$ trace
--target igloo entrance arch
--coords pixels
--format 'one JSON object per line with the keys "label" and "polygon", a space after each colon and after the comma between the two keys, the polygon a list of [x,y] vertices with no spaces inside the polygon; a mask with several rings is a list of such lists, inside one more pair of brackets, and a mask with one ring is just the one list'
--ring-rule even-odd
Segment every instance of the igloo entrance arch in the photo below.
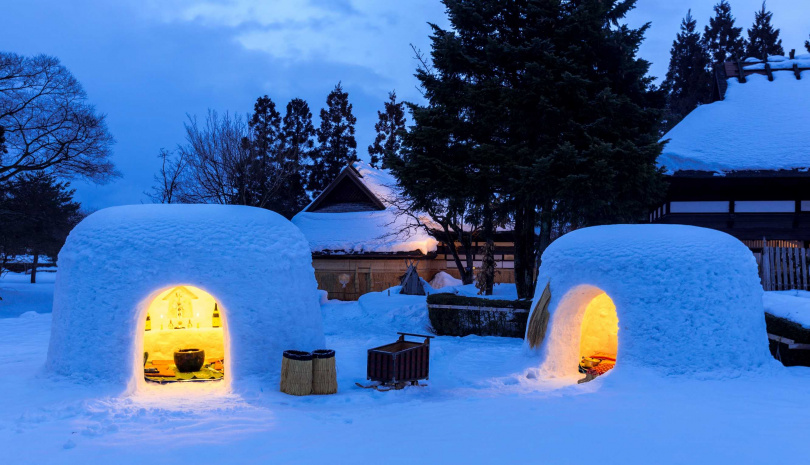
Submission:
{"label": "igloo entrance arch", "polygon": [[172,382],[189,381],[219,381],[226,377],[226,332],[224,328],[224,313],[215,297],[198,287],[187,285],[171,287],[160,293],[150,302],[146,312],[142,337],[142,350],[144,361],[142,376],[148,381],[163,384]]}
{"label": "igloo entrance arch", "polygon": [[[160,316],[149,314],[150,305],[164,293],[182,286],[196,296],[197,301],[179,290],[178,301],[205,302],[194,290],[202,290],[215,300],[222,322],[225,381],[215,385],[237,389],[249,378],[273,384],[278,380],[282,354],[285,349],[313,350],[323,348],[325,343],[317,287],[308,242],[299,229],[278,214],[259,208],[211,205],[136,205],[100,210],[87,217],[71,232],[59,254],[51,332],[46,367],[48,371],[84,382],[101,382],[120,386],[126,391],[136,391],[146,386],[143,357],[147,314],[150,318],[151,331],[160,332]],[[193,316],[180,309],[184,326],[207,326],[203,312],[198,316],[192,302]],[[163,332],[168,331],[169,318],[163,318]],[[177,335],[189,329],[172,329]],[[160,359],[169,357],[167,348]]]}
{"label": "igloo entrance arch", "polygon": [[[608,294],[598,287],[591,285],[581,285],[573,288],[563,297],[556,311],[557,315],[552,329],[547,336],[548,342],[547,347],[549,363],[545,368],[561,376],[573,376],[579,373],[586,375],[582,380],[589,380],[612,369],[617,362],[619,322],[614,302]],[[534,312],[532,318],[540,318],[540,312]]]}
{"label": "igloo entrance arch", "polygon": [[[543,254],[526,340],[527,348],[540,354],[540,377],[578,377],[578,363],[583,355],[583,332],[587,333],[585,318],[587,307],[604,293],[615,307],[616,329],[616,369],[611,371],[611,377],[632,375],[636,368],[650,369],[670,375],[697,375],[701,377],[726,377],[774,363],[769,354],[762,302],[762,292],[754,256],[740,241],[722,232],[689,226],[673,225],[614,225],[580,229],[557,239]],[[532,331],[534,321],[544,322],[542,336],[538,339]],[[602,303],[603,313],[610,313]]]}

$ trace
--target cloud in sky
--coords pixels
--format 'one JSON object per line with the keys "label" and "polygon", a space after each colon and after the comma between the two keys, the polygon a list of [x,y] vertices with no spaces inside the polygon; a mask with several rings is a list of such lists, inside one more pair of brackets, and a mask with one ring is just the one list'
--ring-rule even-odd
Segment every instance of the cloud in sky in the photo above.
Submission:
{"label": "cloud in sky", "polygon": [[420,48],[428,47],[429,21],[447,26],[443,4],[433,0],[411,0],[407,2],[395,2],[375,0],[346,0],[342,1],[288,0],[263,1],[249,0],[222,0],[222,1],[150,3],[166,22],[188,22],[211,28],[229,28],[235,41],[247,50],[265,53],[279,61],[287,63],[329,63],[367,69],[369,73],[379,77],[378,85],[387,90],[397,88],[409,94],[415,83],[413,79],[414,65],[411,43]]}
{"label": "cloud in sky", "polygon": [[[77,183],[79,200],[92,207],[144,202],[158,164],[157,155],[160,148],[171,148],[183,140],[183,123],[187,114],[203,115],[208,108],[239,113],[249,113],[256,98],[267,93],[281,106],[294,97],[307,99],[316,118],[328,92],[340,80],[349,92],[357,120],[358,153],[365,158],[365,149],[373,139],[373,125],[388,91],[395,89],[402,99],[420,100],[413,74],[416,66],[410,44],[429,52],[429,21],[447,26],[443,5],[437,0],[75,0],[29,0],[4,3],[0,48],[23,54],[45,53],[59,57],[84,85],[92,102],[107,115],[110,128],[117,141],[114,160],[125,176],[111,185],[98,187]],[[651,73],[660,78],[666,73],[670,47],[684,15],[690,7],[701,29],[711,15],[714,0],[640,0],[627,21],[634,26],[652,22],[639,54],[653,63]],[[774,24],[781,29],[785,48],[801,49],[810,32],[810,5],[804,0],[768,0],[768,8],[774,12]],[[749,27],[762,0],[730,0],[738,26]]]}

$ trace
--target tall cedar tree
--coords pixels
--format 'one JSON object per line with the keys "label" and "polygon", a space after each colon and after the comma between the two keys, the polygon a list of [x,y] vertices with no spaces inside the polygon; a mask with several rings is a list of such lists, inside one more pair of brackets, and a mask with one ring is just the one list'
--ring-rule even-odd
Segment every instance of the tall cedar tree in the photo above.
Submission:
{"label": "tall cedar tree", "polygon": [[769,56],[774,55],[783,56],[784,52],[781,39],[779,39],[780,30],[773,27],[771,21],[773,13],[766,10],[766,3],[763,1],[761,10],[755,13],[755,20],[752,28],[747,30],[749,40],[746,44],[746,56],[765,59]]}
{"label": "tall cedar tree", "polygon": [[809,54],[810,52],[810,40],[806,40],[804,45]]}
{"label": "tall cedar tree", "polygon": [[699,105],[710,101],[711,95],[711,60],[700,35],[696,30],[696,22],[691,15],[691,9],[682,22],[680,31],[672,45],[669,67],[663,86],[668,94],[668,106],[667,127],[671,128]]}
{"label": "tall cedar tree", "polygon": [[384,103],[384,111],[378,111],[378,121],[375,125],[375,129],[377,133],[373,144],[368,146],[368,151],[371,161],[371,167],[387,169],[387,164],[386,159],[393,157],[399,157],[401,146],[401,142],[402,136],[406,129],[406,121],[404,111],[404,102],[396,102],[396,93],[393,91],[389,93],[389,100]]}
{"label": "tall cedar tree", "polygon": [[288,103],[283,121],[282,131],[284,144],[284,156],[290,166],[285,188],[281,190],[286,211],[290,215],[284,214],[289,218],[298,212],[309,203],[310,199],[306,192],[307,160],[312,157],[315,131],[312,121],[312,115],[307,102],[299,98],[295,98]]}
{"label": "tall cedar tree", "polygon": [[[637,53],[649,24],[635,30],[620,22],[635,5],[635,0],[580,0],[563,2],[563,29],[551,32],[559,54],[557,71],[560,77],[552,77],[551,82],[564,81],[563,92],[556,91],[550,95],[562,109],[563,115],[545,115],[542,138],[552,141],[547,148],[541,148],[533,164],[534,176],[527,179],[526,189],[546,183],[553,190],[538,203],[541,207],[541,235],[539,248],[541,252],[550,241],[551,228],[548,216],[555,213],[558,222],[567,223],[571,228],[610,223],[630,223],[644,221],[651,206],[660,200],[665,188],[661,171],[655,163],[663,147],[658,141],[666,95],[653,85],[653,78],[648,75],[650,63],[638,57]],[[560,118],[557,124],[546,124],[552,119]]]}
{"label": "tall cedar tree", "polygon": [[[635,56],[647,26],[634,30],[618,23],[635,4],[633,0],[528,0],[506,3],[495,0],[444,0],[453,29],[447,31],[433,24],[431,63],[417,71],[428,105],[409,105],[414,123],[403,142],[402,156],[391,168],[406,196],[425,200],[425,207],[438,199],[455,206],[471,199],[483,210],[498,211],[501,218],[507,215],[514,225],[516,284],[520,298],[532,297],[535,257],[550,244],[552,224],[566,223],[575,227],[613,222],[634,222],[642,218],[662,193],[661,171],[654,164],[662,148],[658,141],[664,97],[647,75],[649,63]],[[540,222],[540,243],[535,247],[535,226]]]}
{"label": "tall cedar tree", "polygon": [[327,97],[327,108],[321,109],[320,113],[321,125],[316,131],[318,145],[309,175],[307,188],[316,196],[335,178],[345,166],[358,160],[356,150],[355,130],[356,118],[352,113],[352,107],[348,99],[348,93],[343,90],[341,83],[338,83],[334,89]]}
{"label": "tall cedar tree", "polygon": [[3,215],[3,224],[7,234],[13,236],[12,242],[20,248],[19,252],[25,251],[33,255],[33,264],[30,283],[36,283],[36,274],[40,256],[45,255],[55,258],[65,241],[69,232],[80,220],[80,204],[73,201],[74,190],[69,188],[69,183],[57,181],[54,176],[43,172],[25,173],[12,179],[6,187],[0,209]]}
{"label": "tall cedar tree", "polygon": [[245,170],[247,187],[244,191],[248,198],[243,199],[243,204],[276,210],[277,199],[272,198],[277,189],[278,177],[281,173],[280,167],[283,163],[281,151],[281,117],[273,100],[266,95],[258,98],[254,105],[254,111],[248,121],[250,137],[245,143],[251,145],[251,154],[248,162],[250,166]]}
{"label": "tall cedar tree", "polygon": [[740,59],[744,59],[745,41],[742,35],[742,27],[734,27],[735,20],[731,13],[731,5],[725,0],[723,0],[714,6],[715,16],[709,19],[709,25],[705,27],[704,31],[703,40],[706,48],[711,57],[713,64],[717,65],[736,58]]}

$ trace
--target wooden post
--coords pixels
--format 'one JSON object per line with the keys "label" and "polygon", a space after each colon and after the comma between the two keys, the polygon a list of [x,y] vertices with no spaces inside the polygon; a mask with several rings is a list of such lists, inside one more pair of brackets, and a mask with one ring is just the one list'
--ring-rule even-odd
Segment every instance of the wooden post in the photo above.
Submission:
{"label": "wooden post", "polygon": [[763,237],[762,244],[760,263],[760,267],[759,268],[762,286],[763,286],[763,290],[767,290],[767,283],[766,278],[767,274],[767,258],[766,254],[765,241]]}
{"label": "wooden post", "polygon": [[795,248],[786,248],[787,255],[788,275],[789,289],[795,289],[795,281],[794,258],[793,256]]}
{"label": "wooden post", "polygon": [[782,259],[781,257],[782,253],[780,247],[773,247],[773,257],[774,271],[776,271],[775,287],[774,290],[777,291],[782,291]]}
{"label": "wooden post", "polygon": [[763,236],[762,243],[761,270],[763,288],[766,292],[770,290],[771,283],[770,276],[770,257],[766,239]]}
{"label": "wooden post", "polygon": [[746,78],[744,73],[743,66],[742,62],[738,59],[736,61],[738,68],[739,75],[738,78],[738,82],[740,83],[744,83],[746,82]]}

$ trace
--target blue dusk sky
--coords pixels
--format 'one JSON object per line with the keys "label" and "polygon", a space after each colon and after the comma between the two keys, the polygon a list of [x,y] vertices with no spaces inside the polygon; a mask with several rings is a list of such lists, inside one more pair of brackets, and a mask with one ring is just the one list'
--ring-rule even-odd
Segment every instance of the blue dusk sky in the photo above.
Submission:
{"label": "blue dusk sky", "polygon": [[[376,113],[393,88],[402,100],[421,101],[413,73],[416,65],[410,43],[428,53],[429,21],[447,26],[443,5],[437,0],[70,0],[9,0],[4,3],[0,31],[0,49],[26,55],[42,53],[57,56],[82,82],[92,103],[105,114],[115,140],[114,161],[124,176],[100,187],[74,181],[78,199],[90,209],[149,201],[143,193],[149,189],[159,164],[156,156],[161,148],[172,148],[183,141],[185,114],[202,115],[210,108],[223,112],[249,113],[256,98],[267,93],[281,108],[293,97],[306,98],[316,119],[328,93],[340,80],[348,91],[357,119],[358,154],[367,160],[366,148],[372,140]],[[627,21],[634,26],[653,23],[639,54],[652,63],[651,74],[660,78],[665,74],[672,42],[684,15],[691,8],[701,30],[712,13],[713,0],[640,0]],[[782,30],[783,47],[804,53],[804,42],[810,34],[810,4],[805,0],[769,0],[767,6],[774,14],[774,24]],[[730,0],[738,26],[749,27],[761,0]]]}

